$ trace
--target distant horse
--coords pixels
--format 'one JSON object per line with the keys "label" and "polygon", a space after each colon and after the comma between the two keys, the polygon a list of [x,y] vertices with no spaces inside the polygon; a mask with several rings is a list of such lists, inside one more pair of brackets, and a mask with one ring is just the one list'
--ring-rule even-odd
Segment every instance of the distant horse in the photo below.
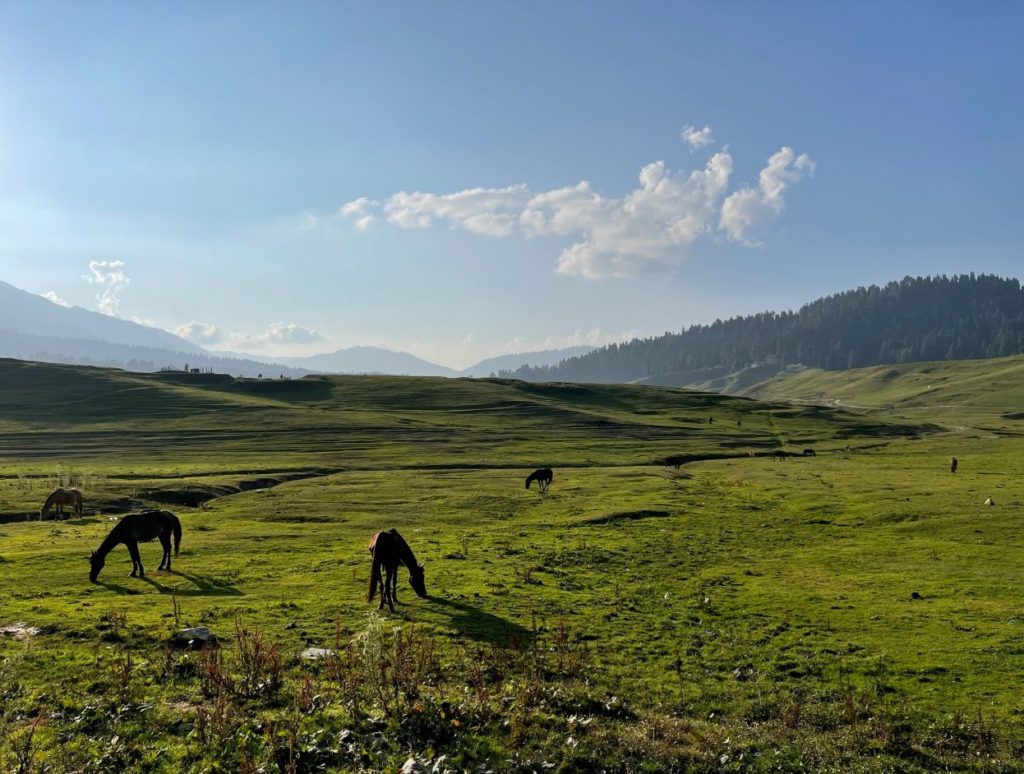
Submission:
{"label": "distant horse", "polygon": [[787,457],[787,453],[782,450],[776,450],[771,453],[772,461],[779,461],[777,460],[785,461]]}
{"label": "distant horse", "polygon": [[805,457],[815,457],[817,452],[812,448],[805,448],[801,454]]}
{"label": "distant horse", "polygon": [[64,506],[72,506],[73,510],[73,515],[79,517],[83,516],[83,498],[81,492],[77,489],[58,488],[52,493],[49,496],[40,510],[40,520],[47,518],[51,509],[56,507],[56,513],[58,517],[63,516],[63,510]]}
{"label": "distant horse", "polygon": [[532,482],[536,481],[541,492],[546,492],[553,480],[553,471],[550,469],[537,469],[527,477],[525,483],[526,489],[530,488]]}
{"label": "distant horse", "polygon": [[951,457],[950,464],[950,472],[956,474],[958,467],[958,461],[956,457]]}
{"label": "distant horse", "polygon": [[[370,584],[367,602],[373,601],[378,585],[381,585],[381,599],[378,609],[383,609],[386,602],[391,611],[395,610],[398,565],[404,564],[409,571],[409,583],[420,598],[427,598],[424,568],[418,564],[412,551],[405,539],[394,529],[375,533],[368,544],[372,559]],[[381,572],[382,566],[386,574],[381,583]]]}
{"label": "distant horse", "polygon": [[171,539],[173,535],[174,555],[178,555],[182,533],[181,523],[177,516],[168,511],[154,510],[125,516],[113,528],[97,550],[90,555],[90,581],[95,583],[100,572],[104,566],[106,556],[119,544],[125,544],[132,560],[133,568],[130,577],[145,577],[138,547],[139,543],[159,539],[163,548],[163,556],[158,570],[171,570]]}

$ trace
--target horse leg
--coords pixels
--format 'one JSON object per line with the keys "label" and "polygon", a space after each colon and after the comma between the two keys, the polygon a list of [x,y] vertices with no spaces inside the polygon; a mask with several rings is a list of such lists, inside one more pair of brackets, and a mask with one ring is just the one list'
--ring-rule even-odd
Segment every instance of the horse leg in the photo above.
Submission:
{"label": "horse leg", "polygon": [[395,572],[392,576],[392,581],[391,598],[392,602],[396,604],[398,603],[397,596],[397,581],[398,571],[397,566]]}
{"label": "horse leg", "polygon": [[384,587],[387,591],[388,603],[391,612],[395,612],[394,599],[390,589],[393,587],[397,574],[397,566],[393,565],[388,565],[386,569],[386,577]]}
{"label": "horse leg", "polygon": [[163,550],[163,555],[158,570],[170,570],[171,562],[171,539],[169,533],[162,533],[159,537]]}
{"label": "horse leg", "polygon": [[145,576],[137,542],[135,541],[131,541],[126,544],[133,563],[133,568],[130,577],[137,577],[144,578]]}
{"label": "horse leg", "polygon": [[380,599],[378,607],[378,610],[383,610],[387,595],[387,588],[384,581],[382,569],[379,565],[377,569],[378,579],[378,585],[380,589]]}

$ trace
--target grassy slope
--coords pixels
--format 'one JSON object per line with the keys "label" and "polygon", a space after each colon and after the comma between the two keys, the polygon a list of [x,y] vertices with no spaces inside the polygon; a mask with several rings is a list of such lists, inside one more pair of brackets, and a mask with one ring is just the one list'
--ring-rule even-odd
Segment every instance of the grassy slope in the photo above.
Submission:
{"label": "grassy slope", "polygon": [[812,369],[760,383],[742,393],[760,399],[809,402],[886,410],[919,415],[984,418],[1020,412],[1024,403],[1024,355],[990,360],[919,363],[873,367],[834,372]]}
{"label": "grassy slope", "polygon": [[[590,690],[599,696],[623,695],[639,710],[710,720],[701,740],[711,763],[734,751],[726,737],[788,712],[797,699],[827,706],[833,691],[858,691],[911,717],[939,720],[958,710],[1012,724],[1023,710],[1016,684],[1024,651],[1024,615],[1016,589],[1024,557],[1018,526],[1024,494],[1024,459],[1006,408],[1024,409],[1011,361],[945,366],[943,393],[920,391],[913,368],[905,379],[877,374],[830,393],[829,375],[804,374],[784,381],[773,394],[835,396],[855,404],[903,402],[925,420],[924,397],[959,405],[963,430],[907,436],[910,421],[666,389],[523,384],[496,381],[351,377],[280,382],[172,378],[0,361],[0,512],[14,518],[33,509],[59,477],[83,477],[91,515],[79,522],[0,524],[0,626],[18,620],[53,629],[24,643],[0,637],[0,655],[16,666],[23,702],[46,704],[40,695],[78,697],[76,707],[109,689],[96,667],[118,647],[105,639],[110,614],[126,613],[148,675],[139,689],[168,725],[188,724],[201,695],[193,682],[155,680],[161,642],[172,627],[172,594],[188,620],[229,634],[236,613],[265,629],[292,656],[307,644],[330,645],[336,628],[357,635],[374,617],[364,602],[368,564],[365,543],[374,530],[396,525],[426,562],[430,600],[415,600],[402,582],[397,621],[420,622],[455,650],[528,637],[534,624],[550,631],[561,621],[591,651]],[[124,549],[112,555],[98,587],[87,584],[85,555],[102,540],[116,508],[192,487],[219,493],[242,482],[316,469],[320,475],[212,500],[202,509],[178,508],[185,525],[184,549],[173,574],[156,574],[157,548],[142,547],[152,577],[128,580]],[[650,464],[664,456],[734,454],[777,447],[819,449],[819,457],[778,463],[744,457],[695,463],[678,470]],[[168,749],[155,769],[191,760],[189,742],[170,736],[137,744]],[[556,482],[547,496],[522,489],[523,474],[539,464],[556,466]],[[964,469],[954,478],[944,468],[953,447]],[[1004,399],[990,397],[1006,373]]]}

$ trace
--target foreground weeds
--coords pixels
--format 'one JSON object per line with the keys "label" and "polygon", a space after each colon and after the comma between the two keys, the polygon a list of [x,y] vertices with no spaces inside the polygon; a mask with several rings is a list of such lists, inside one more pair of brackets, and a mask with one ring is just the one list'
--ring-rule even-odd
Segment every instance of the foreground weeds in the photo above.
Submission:
{"label": "foreground weeds", "polygon": [[742,717],[694,717],[686,710],[635,706],[629,699],[597,691],[586,677],[591,664],[587,649],[561,621],[548,631],[534,625],[528,638],[505,647],[486,645],[455,649],[416,626],[397,626],[375,613],[361,632],[344,637],[339,627],[332,644],[309,659],[285,658],[278,644],[238,617],[231,642],[194,651],[118,643],[96,658],[96,678],[84,695],[34,695],[16,681],[20,661],[33,656],[31,647],[0,663],[0,769],[13,772],[72,771],[219,771],[264,772],[371,771],[450,772],[467,770],[518,771],[922,771],[940,768],[1018,772],[1023,749],[1019,728],[990,722],[981,714],[925,724],[906,707],[887,704],[870,690],[766,695]]}

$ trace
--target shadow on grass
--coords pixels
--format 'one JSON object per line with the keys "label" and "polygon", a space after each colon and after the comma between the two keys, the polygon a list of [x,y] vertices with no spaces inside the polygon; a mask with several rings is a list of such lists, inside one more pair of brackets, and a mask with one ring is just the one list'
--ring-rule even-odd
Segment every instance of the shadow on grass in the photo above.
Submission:
{"label": "shadow on grass", "polygon": [[171,594],[184,597],[191,596],[243,596],[244,592],[234,586],[207,577],[186,573],[173,569],[163,574],[181,577],[193,583],[196,588],[172,588],[164,585],[150,575],[143,579],[163,594]]}
{"label": "shadow on grass", "polygon": [[142,589],[135,588],[131,588],[115,583],[108,582],[97,578],[96,585],[121,595],[135,595],[143,593]]}
{"label": "shadow on grass", "polygon": [[449,609],[444,611],[448,616],[451,624],[462,635],[471,639],[501,646],[509,646],[524,645],[530,641],[532,634],[530,630],[520,625],[486,612],[463,602],[437,597],[430,597],[430,602],[439,607]]}
{"label": "shadow on grass", "polygon": [[[165,585],[152,575],[137,579],[133,579],[149,585],[155,589],[161,594],[173,595],[181,597],[220,596],[243,596],[244,592],[237,588],[228,584],[218,582],[202,576],[192,575],[175,570],[171,570],[167,573],[156,571],[159,575],[168,575],[178,576],[194,584],[195,588],[170,587]],[[96,585],[121,595],[134,595],[143,593],[143,589],[139,587],[133,588],[98,579]]]}

